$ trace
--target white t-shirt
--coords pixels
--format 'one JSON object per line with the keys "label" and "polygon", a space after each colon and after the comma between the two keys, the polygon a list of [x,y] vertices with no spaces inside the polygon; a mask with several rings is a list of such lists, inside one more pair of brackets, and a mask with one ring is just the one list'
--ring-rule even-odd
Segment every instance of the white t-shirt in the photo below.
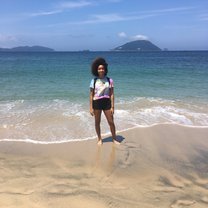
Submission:
{"label": "white t-shirt", "polygon": [[[94,89],[94,95],[93,100],[96,100],[104,98],[110,98],[110,88],[111,88],[115,87],[113,85],[113,81],[110,77],[108,82],[107,77],[102,78],[104,79],[96,78],[95,89],[94,88],[94,79],[92,79],[90,84],[90,88]],[[110,80],[110,85],[109,83]]]}

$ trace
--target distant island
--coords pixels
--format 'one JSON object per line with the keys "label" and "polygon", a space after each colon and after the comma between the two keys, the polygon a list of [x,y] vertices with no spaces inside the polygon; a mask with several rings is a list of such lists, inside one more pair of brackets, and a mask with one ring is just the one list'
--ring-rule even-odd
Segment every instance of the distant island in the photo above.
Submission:
{"label": "distant island", "polygon": [[0,48],[0,52],[54,52],[54,49],[48,48],[49,47],[37,46],[18,46],[20,47],[8,48]]}
{"label": "distant island", "polygon": [[113,51],[161,51],[161,49],[149,41],[147,40],[135,40],[137,41],[132,41],[125,44],[117,47],[112,50]]}
{"label": "distant island", "polygon": [[[109,51],[111,51],[149,51],[162,51],[160,48],[149,41],[147,40],[138,40],[134,41],[128,42],[123,45],[117,47]],[[0,48],[0,52],[55,52],[55,50],[54,49],[42,46],[17,46],[19,47],[7,48]],[[81,52],[90,52],[90,50],[86,49],[84,50],[79,51]],[[164,49],[165,51],[169,49]]]}

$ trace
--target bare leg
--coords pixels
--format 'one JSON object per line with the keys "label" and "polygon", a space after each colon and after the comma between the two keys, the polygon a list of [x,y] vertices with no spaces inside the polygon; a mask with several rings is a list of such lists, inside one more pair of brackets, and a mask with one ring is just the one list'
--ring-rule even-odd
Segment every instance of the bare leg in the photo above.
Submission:
{"label": "bare leg", "polygon": [[100,110],[94,110],[95,120],[95,127],[98,138],[98,144],[101,145],[102,143],[101,132],[100,128],[101,114],[102,111]]}
{"label": "bare leg", "polygon": [[113,115],[111,111],[112,110],[104,110],[104,114],[105,114],[107,120],[110,127],[111,132],[113,141],[115,144],[121,144],[117,141],[116,140],[116,131],[114,122]]}

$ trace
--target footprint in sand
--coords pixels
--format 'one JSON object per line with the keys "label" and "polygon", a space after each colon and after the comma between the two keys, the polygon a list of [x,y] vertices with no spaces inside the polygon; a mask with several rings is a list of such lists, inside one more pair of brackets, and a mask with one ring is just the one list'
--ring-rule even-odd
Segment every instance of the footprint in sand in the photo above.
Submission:
{"label": "footprint in sand", "polygon": [[126,168],[128,166],[132,164],[133,157],[133,153],[134,151],[138,151],[141,147],[137,147],[134,143],[127,142],[129,143],[126,142],[123,146],[119,147],[120,151],[124,151],[123,157],[120,162],[119,166],[122,168]]}
{"label": "footprint in sand", "polygon": [[123,158],[122,157],[119,164],[120,168],[125,168],[131,164],[130,157],[131,153],[130,155],[130,150],[129,149],[125,149],[125,152]]}
{"label": "footprint in sand", "polygon": [[153,189],[155,192],[168,192],[166,193],[171,192],[175,192],[179,190],[175,187],[158,187],[160,186],[156,187]]}
{"label": "footprint in sand", "polygon": [[191,181],[188,180],[177,175],[172,175],[168,173],[167,174],[159,177],[159,181],[160,181],[165,185],[167,186],[179,188],[183,188],[187,186],[191,185]]}
{"label": "footprint in sand", "polygon": [[173,204],[172,203],[171,208],[181,208],[185,207],[190,206],[196,203],[195,201],[191,200],[178,200]]}
{"label": "footprint in sand", "polygon": [[205,196],[201,198],[201,201],[208,204],[208,197]]}
{"label": "footprint in sand", "polygon": [[206,179],[197,178],[195,181],[196,183],[197,184],[203,187],[203,188],[208,189],[208,180]]}

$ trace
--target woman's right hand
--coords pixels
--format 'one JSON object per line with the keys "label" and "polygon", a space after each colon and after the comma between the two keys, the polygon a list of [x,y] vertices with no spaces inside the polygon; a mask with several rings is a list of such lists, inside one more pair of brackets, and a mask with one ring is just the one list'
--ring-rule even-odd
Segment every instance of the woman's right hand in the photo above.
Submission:
{"label": "woman's right hand", "polygon": [[93,117],[94,115],[94,109],[92,108],[90,108],[90,113]]}

